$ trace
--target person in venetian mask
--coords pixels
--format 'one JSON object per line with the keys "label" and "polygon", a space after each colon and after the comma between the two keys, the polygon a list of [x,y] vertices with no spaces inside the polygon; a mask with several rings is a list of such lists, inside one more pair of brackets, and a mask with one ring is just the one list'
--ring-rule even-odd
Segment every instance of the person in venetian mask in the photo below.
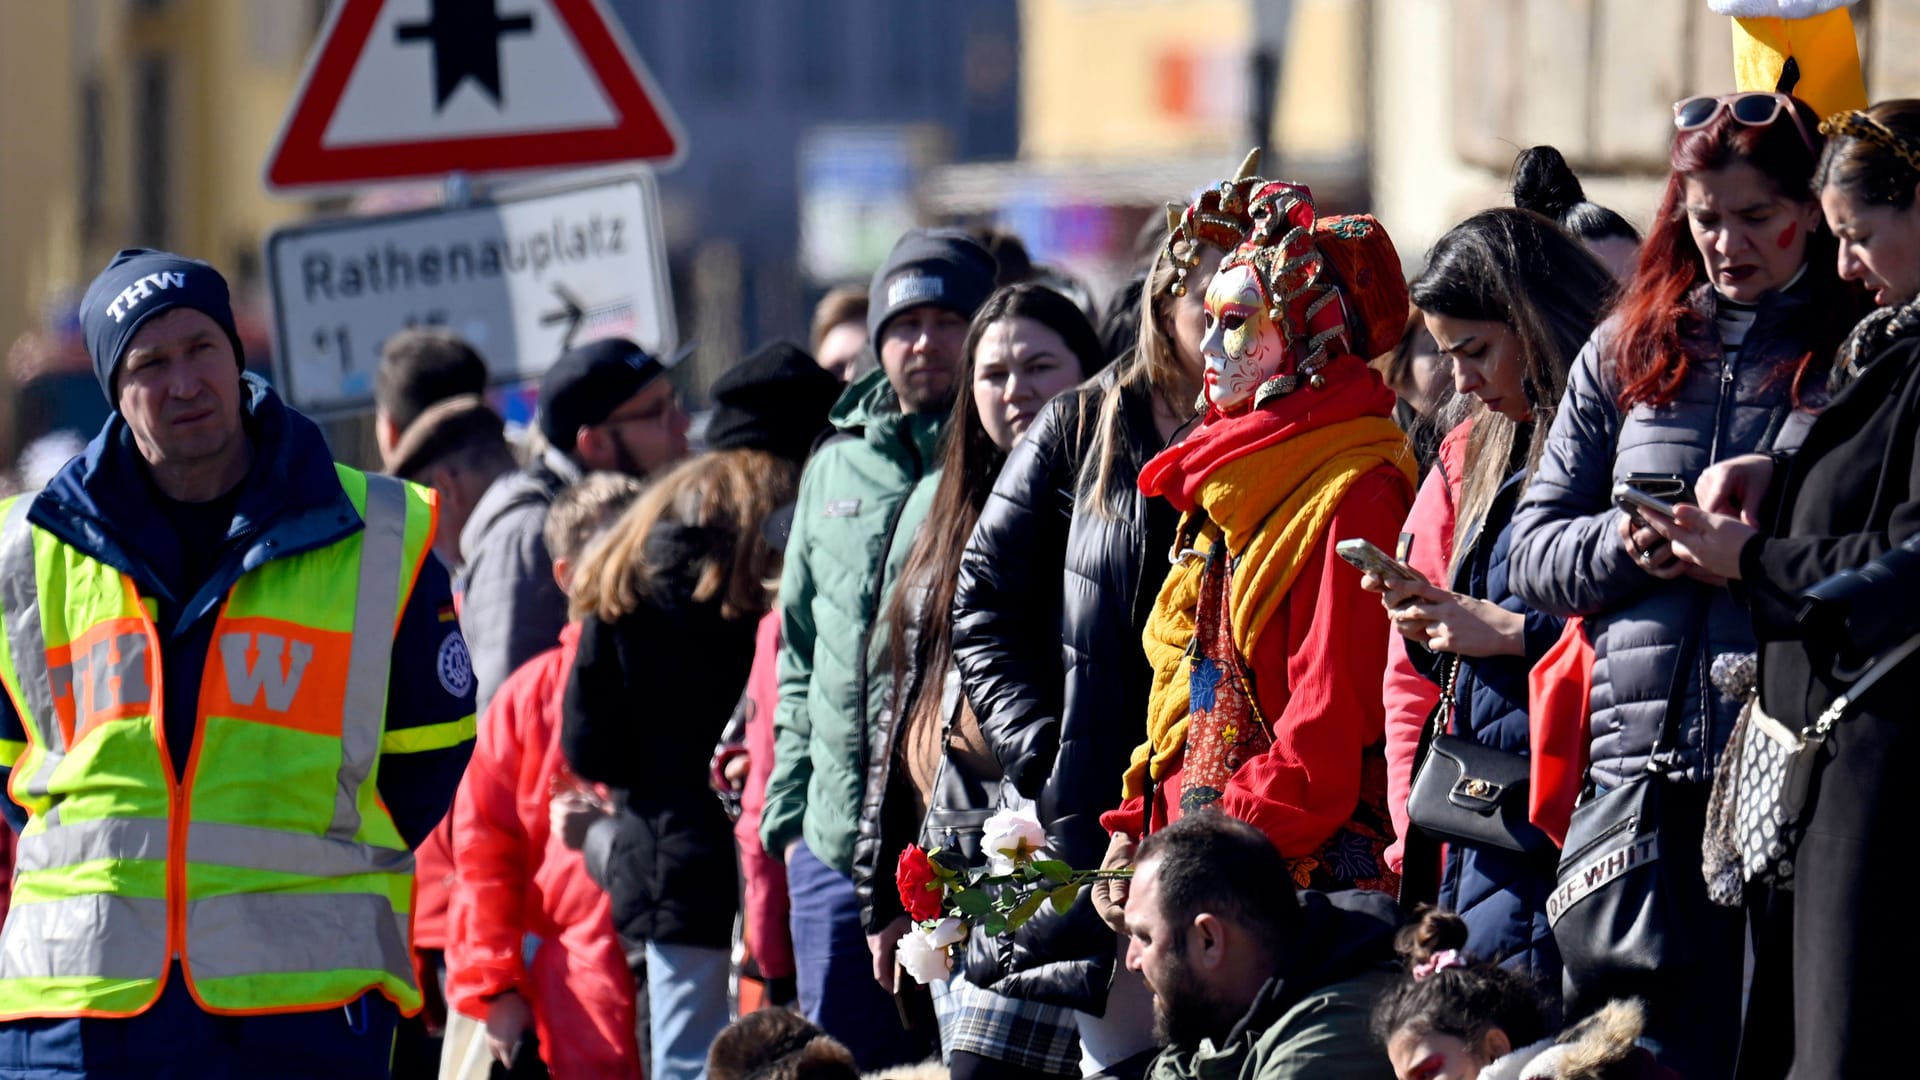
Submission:
{"label": "person in venetian mask", "polygon": [[[1142,638],[1154,670],[1145,742],[1124,775],[1124,803],[1101,819],[1113,837],[1106,864],[1127,864],[1136,839],[1198,809],[1215,808],[1262,829],[1286,858],[1300,888],[1397,891],[1398,879],[1381,856],[1393,836],[1385,807],[1382,703],[1377,688],[1385,660],[1386,614],[1360,586],[1360,574],[1334,554],[1337,541],[1362,537],[1389,551],[1411,500],[1415,456],[1391,417],[1395,397],[1363,358],[1391,349],[1405,325],[1409,305],[1397,255],[1384,228],[1369,216],[1319,218],[1306,187],[1274,181],[1251,193],[1253,231],[1221,264],[1206,292],[1204,420],[1188,438],[1151,459],[1139,478],[1143,493],[1167,498],[1183,515],[1167,575]],[[1095,904],[1115,924],[1126,893],[1123,884],[1102,889]]]}

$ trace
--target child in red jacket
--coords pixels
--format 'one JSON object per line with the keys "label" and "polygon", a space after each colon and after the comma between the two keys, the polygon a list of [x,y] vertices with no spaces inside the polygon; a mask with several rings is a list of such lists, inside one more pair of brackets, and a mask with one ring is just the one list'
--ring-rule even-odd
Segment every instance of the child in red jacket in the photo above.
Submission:
{"label": "child in red jacket", "polygon": [[[549,833],[549,805],[554,789],[572,782],[559,746],[560,704],[579,640],[579,623],[564,627],[559,646],[525,663],[500,687],[481,720],[474,755],[455,800],[452,823],[455,873],[446,953],[449,1003],[455,1011],[484,1021],[489,1051],[507,1065],[532,1027],[540,1054],[556,1080],[578,1077],[636,1077],[642,1072],[634,1037],[635,993],[631,971],[611,921],[609,896],[589,877],[582,858]],[[596,535],[615,520],[641,490],[637,480],[596,472],[561,493],[549,512],[545,537],[561,591],[568,590],[570,571]]]}

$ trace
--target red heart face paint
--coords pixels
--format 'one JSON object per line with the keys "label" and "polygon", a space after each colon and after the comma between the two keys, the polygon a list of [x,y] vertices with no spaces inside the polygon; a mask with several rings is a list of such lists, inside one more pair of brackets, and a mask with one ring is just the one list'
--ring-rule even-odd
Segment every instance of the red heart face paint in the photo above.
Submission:
{"label": "red heart face paint", "polygon": [[1790,247],[1798,235],[1798,222],[1789,222],[1776,239],[1776,247],[1783,251]]}

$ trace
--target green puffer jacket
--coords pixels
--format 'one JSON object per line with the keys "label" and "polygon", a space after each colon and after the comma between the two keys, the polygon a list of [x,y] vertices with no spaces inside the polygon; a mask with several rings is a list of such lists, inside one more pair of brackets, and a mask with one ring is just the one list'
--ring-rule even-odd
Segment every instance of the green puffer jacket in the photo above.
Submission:
{"label": "green puffer jacket", "polygon": [[802,475],[780,586],[782,645],[778,667],[780,701],[775,717],[776,749],[762,816],[761,835],[767,852],[777,855],[803,834],[813,856],[842,873],[850,872],[870,748],[869,721],[884,697],[887,680],[877,621],[931,499],[909,499],[921,478],[934,469],[943,415],[904,415],[883,370],[876,370],[849,387],[834,408],[831,419],[842,436],[819,448]]}

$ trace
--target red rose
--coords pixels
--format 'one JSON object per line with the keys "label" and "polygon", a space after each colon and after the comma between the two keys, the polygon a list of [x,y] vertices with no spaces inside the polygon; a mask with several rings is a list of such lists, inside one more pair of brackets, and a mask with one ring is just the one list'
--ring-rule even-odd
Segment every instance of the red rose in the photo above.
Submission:
{"label": "red rose", "polygon": [[901,902],[910,918],[916,921],[935,919],[941,915],[943,889],[927,853],[916,845],[910,845],[900,855],[896,874],[896,882]]}

